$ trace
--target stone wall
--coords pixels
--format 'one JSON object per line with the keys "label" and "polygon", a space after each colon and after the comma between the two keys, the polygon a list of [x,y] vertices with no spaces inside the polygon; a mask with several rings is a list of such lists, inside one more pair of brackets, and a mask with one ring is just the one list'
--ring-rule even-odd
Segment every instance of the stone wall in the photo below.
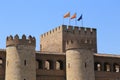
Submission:
{"label": "stone wall", "polygon": [[20,80],[36,80],[36,72],[35,57],[35,49],[32,47],[30,46],[20,45],[17,47],[13,46],[9,47],[6,48],[7,54],[6,53],[7,58],[6,59],[6,75],[5,79],[8,80],[17,80],[15,79]]}
{"label": "stone wall", "polygon": [[30,36],[29,36],[27,40],[25,35],[22,36],[22,39],[19,39],[19,37],[17,34],[15,37],[14,35],[14,39],[12,36],[7,37],[6,40],[6,69],[5,76],[5,80],[36,80],[36,72],[35,57],[35,49],[36,41],[34,37]]}
{"label": "stone wall", "polygon": [[[56,53],[57,54],[49,53],[51,54],[47,53],[48,54],[44,53],[37,53],[36,55],[36,59],[37,63],[41,64],[36,66],[41,66],[43,67],[38,67],[36,71],[38,71],[36,73],[37,79],[35,80],[66,80],[66,62],[65,64],[66,60],[65,62],[66,58],[65,60],[65,54],[64,56],[62,52],[61,55],[59,52],[58,54]],[[45,62],[49,60],[51,63],[49,64],[53,67],[48,69],[44,66],[46,65]],[[59,61],[62,63],[60,65],[57,65],[58,60]],[[61,69],[60,67],[61,65]],[[59,69],[58,67],[59,66]]]}
{"label": "stone wall", "polygon": [[41,51],[54,52],[65,52],[66,50],[66,42],[69,41],[77,41],[78,43],[81,47],[89,49],[93,51],[93,52],[97,52],[97,42],[96,35],[97,37],[96,30],[95,28],[89,28],[74,26],[73,26],[62,25],[48,32],[41,35],[40,40],[41,41],[40,44]]}
{"label": "stone wall", "polygon": [[66,55],[66,74],[67,80],[95,80],[94,72],[94,68],[93,63],[94,65],[93,53],[91,51],[82,49],[70,49],[72,50],[67,50]]}
{"label": "stone wall", "polygon": [[95,80],[120,80],[120,56],[118,55],[104,54],[96,54],[95,56],[94,54],[94,59],[95,59],[94,63],[95,73]]}
{"label": "stone wall", "polygon": [[63,52],[63,48],[62,44],[63,46],[62,34],[63,36],[62,31],[62,26],[59,26],[59,27],[52,30],[48,32],[41,35],[40,38],[40,51],[45,52],[43,51],[50,52]]}
{"label": "stone wall", "polygon": [[6,51],[4,49],[0,49],[0,80],[5,80],[5,68],[6,56]]}

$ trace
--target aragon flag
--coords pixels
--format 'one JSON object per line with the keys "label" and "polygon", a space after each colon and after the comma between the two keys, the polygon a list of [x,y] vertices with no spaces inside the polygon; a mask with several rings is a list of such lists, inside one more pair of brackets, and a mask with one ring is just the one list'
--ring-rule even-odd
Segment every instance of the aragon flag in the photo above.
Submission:
{"label": "aragon flag", "polygon": [[79,21],[82,19],[82,13],[81,16],[76,20]]}
{"label": "aragon flag", "polygon": [[76,13],[75,13],[71,16],[71,20],[72,19],[76,18]]}
{"label": "aragon flag", "polygon": [[64,18],[70,17],[70,12],[67,12],[64,16]]}

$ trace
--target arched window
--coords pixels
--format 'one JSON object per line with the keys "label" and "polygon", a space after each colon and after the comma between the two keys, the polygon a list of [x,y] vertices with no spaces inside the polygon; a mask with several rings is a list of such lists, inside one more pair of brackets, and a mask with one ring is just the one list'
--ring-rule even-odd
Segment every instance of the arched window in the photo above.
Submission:
{"label": "arched window", "polygon": [[101,71],[102,69],[101,63],[97,62],[95,62],[94,67],[96,71]]}
{"label": "arched window", "polygon": [[73,44],[73,40],[71,40],[71,44]]}
{"label": "arched window", "polygon": [[109,63],[104,63],[104,71],[110,72],[111,71],[111,67]]}
{"label": "arched window", "polygon": [[120,72],[120,67],[116,62],[115,64],[114,62],[113,67],[114,72]]}
{"label": "arched window", "polygon": [[85,44],[88,43],[87,40],[87,38],[84,42]]}
{"label": "arched window", "polygon": [[89,43],[92,44],[93,42],[93,40],[90,40]]}
{"label": "arched window", "polygon": [[66,41],[68,45],[69,43],[68,39],[67,41]]}
{"label": "arched window", "polygon": [[1,57],[0,60],[0,69],[2,67],[3,61]]}
{"label": "arched window", "polygon": [[43,64],[42,60],[36,60],[36,69],[43,69]]}
{"label": "arched window", "polygon": [[63,61],[59,60],[57,60],[56,63],[56,70],[63,70],[64,68]]}
{"label": "arched window", "polygon": [[45,63],[45,69],[48,70],[53,69],[54,68],[53,61],[49,60],[46,60]]}

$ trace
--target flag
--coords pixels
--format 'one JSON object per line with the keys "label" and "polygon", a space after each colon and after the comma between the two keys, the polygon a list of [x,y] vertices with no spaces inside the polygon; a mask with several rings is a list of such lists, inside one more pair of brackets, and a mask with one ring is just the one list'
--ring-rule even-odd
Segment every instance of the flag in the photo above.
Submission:
{"label": "flag", "polygon": [[70,12],[67,12],[64,16],[64,18],[70,17]]}
{"label": "flag", "polygon": [[71,16],[71,20],[72,19],[76,18],[76,13],[75,13]]}
{"label": "flag", "polygon": [[76,20],[79,21],[82,19],[82,13],[81,16]]}

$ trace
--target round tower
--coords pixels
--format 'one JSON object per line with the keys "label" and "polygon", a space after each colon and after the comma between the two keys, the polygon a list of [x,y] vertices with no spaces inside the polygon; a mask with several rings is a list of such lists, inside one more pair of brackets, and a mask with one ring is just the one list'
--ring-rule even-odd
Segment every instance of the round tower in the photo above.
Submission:
{"label": "round tower", "polygon": [[76,40],[72,41],[73,40],[68,40],[66,44],[66,74],[67,80],[95,80],[94,71],[94,63],[93,52],[89,49],[84,48],[86,47],[80,47],[82,46],[78,43],[80,42]]}
{"label": "round tower", "polygon": [[35,47],[36,41],[34,37],[30,36],[29,36],[27,40],[25,35],[22,36],[22,39],[19,39],[19,36],[17,35],[13,37],[11,36],[7,37],[6,40],[6,67],[5,80],[36,80],[36,72],[35,57]]}

